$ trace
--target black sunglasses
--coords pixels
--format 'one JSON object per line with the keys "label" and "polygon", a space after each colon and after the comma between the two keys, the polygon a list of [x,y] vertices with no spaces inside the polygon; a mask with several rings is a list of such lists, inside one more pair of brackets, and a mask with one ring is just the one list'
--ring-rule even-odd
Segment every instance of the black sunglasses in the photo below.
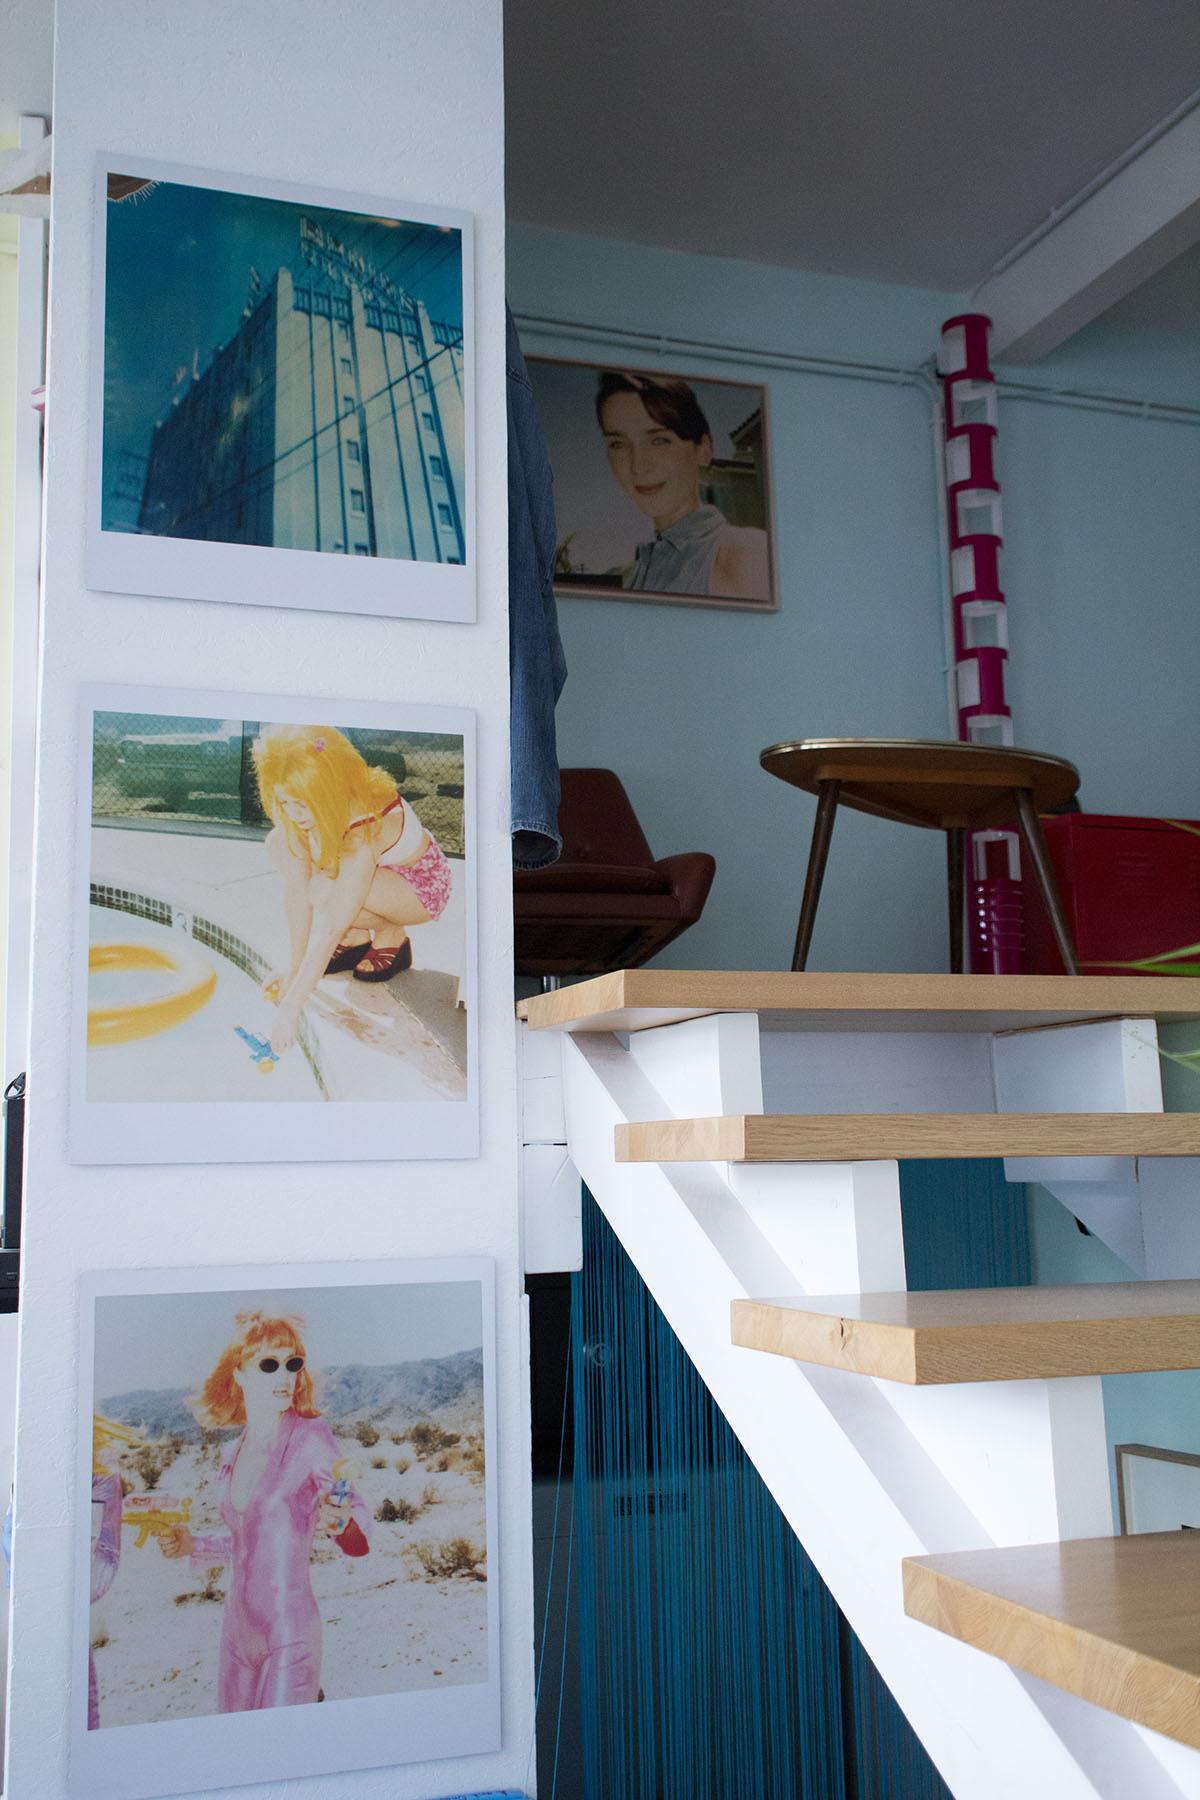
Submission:
{"label": "black sunglasses", "polygon": [[[269,1356],[261,1359],[258,1364],[259,1370],[264,1373],[276,1373],[280,1367],[280,1359]],[[304,1358],[298,1355],[290,1357],[282,1365],[289,1374],[296,1374],[304,1368]]]}

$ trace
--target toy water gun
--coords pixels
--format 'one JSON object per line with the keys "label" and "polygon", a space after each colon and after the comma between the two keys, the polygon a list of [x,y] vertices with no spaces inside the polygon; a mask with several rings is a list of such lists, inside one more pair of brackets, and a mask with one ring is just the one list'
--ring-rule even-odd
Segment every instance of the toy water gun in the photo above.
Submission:
{"label": "toy water gun", "polygon": [[269,1040],[260,1038],[239,1025],[234,1027],[235,1031],[248,1047],[252,1062],[257,1065],[261,1073],[270,1074],[280,1058],[272,1047]]}
{"label": "toy water gun", "polygon": [[172,1496],[163,1494],[142,1494],[127,1498],[124,1503],[123,1523],[136,1531],[134,1546],[137,1550],[144,1547],[151,1537],[161,1537],[178,1528],[189,1524],[192,1501],[188,1498],[181,1501]]}
{"label": "toy water gun", "polygon": [[346,1458],[338,1458],[332,1465],[333,1485],[330,1496],[334,1504],[340,1506],[345,1502],[351,1482],[358,1478],[360,1470],[354,1462]]}
{"label": "toy water gun", "polygon": [[[329,1497],[335,1506],[345,1505],[351,1482],[359,1477],[361,1472],[358,1466],[347,1458],[337,1458],[332,1465],[332,1484]],[[338,1547],[345,1555],[356,1558],[368,1553],[369,1542],[354,1517],[350,1517],[335,1541]]]}

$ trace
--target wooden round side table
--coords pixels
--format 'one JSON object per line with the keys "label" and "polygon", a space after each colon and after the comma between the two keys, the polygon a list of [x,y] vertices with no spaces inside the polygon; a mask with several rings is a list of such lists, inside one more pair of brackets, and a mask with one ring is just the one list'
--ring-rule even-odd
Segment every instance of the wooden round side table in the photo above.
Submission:
{"label": "wooden round side table", "polygon": [[898,822],[947,832],[951,969],[963,972],[964,861],[967,832],[985,828],[1018,829],[1068,974],[1079,972],[1039,819],[1038,812],[1060,810],[1077,792],[1080,777],[1074,766],[1062,759],[1032,751],[954,742],[878,739],[813,739],[775,744],[761,752],[760,763],[767,772],[819,798],[791,968],[805,969],[838,804]]}

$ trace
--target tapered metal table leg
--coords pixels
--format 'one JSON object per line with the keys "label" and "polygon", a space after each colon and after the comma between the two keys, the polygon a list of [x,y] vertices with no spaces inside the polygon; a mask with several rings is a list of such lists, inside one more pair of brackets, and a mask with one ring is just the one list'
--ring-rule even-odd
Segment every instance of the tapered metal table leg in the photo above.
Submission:
{"label": "tapered metal table leg", "polygon": [[798,972],[805,968],[828,854],[841,783],[835,780],[819,782],[817,811],[813,832],[791,968]]}

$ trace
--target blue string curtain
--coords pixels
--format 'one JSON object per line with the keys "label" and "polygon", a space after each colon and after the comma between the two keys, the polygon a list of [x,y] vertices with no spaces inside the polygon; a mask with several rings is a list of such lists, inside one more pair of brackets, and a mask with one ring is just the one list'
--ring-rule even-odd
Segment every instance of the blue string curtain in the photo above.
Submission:
{"label": "blue string curtain", "polygon": [[1027,1201],[1025,1187],[1006,1183],[1002,1160],[912,1160],[899,1165],[907,1281],[910,1289],[975,1288],[1028,1285],[1032,1281]]}
{"label": "blue string curtain", "polygon": [[[572,1358],[578,1619],[585,1800],[950,1800],[950,1794],[592,1199],[584,1192],[584,1270],[573,1278]],[[983,1273],[956,1286],[1018,1281],[1025,1207],[989,1165],[917,1165],[904,1182],[905,1234],[926,1287],[956,1256]],[[966,1250],[946,1242],[948,1231],[964,1234]]]}

